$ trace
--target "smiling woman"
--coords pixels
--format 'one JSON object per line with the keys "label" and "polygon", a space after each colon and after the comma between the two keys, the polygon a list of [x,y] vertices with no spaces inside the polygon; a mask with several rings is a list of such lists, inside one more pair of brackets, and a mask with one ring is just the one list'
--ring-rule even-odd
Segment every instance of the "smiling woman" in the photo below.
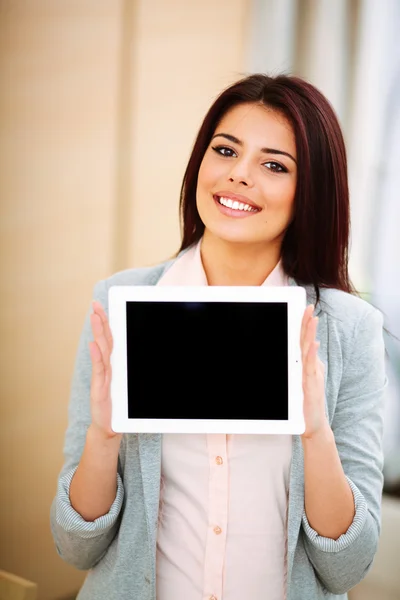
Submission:
{"label": "smiling woman", "polygon": [[[124,270],[95,285],[93,307],[86,320],[76,361],[65,446],[65,460],[51,514],[52,530],[60,555],[71,564],[90,571],[77,598],[89,599],[202,600],[293,600],[342,599],[365,576],[372,563],[379,539],[382,484],[382,435],[383,401],[386,383],[381,313],[356,295],[347,272],[350,216],[345,145],[339,124],[327,99],[313,85],[296,77],[253,74],[224,90],[208,111],[196,139],[183,180],[180,203],[183,241],[175,258],[152,268]],[[113,339],[108,320],[108,289],[116,285],[303,286],[309,303],[303,315],[300,340],[305,431],[301,436],[277,435],[117,434],[112,430],[110,388]],[[266,359],[276,348],[276,341],[260,323],[260,338],[230,356],[218,356],[212,339],[201,329],[185,332],[180,343],[182,356],[175,356],[176,369],[170,369],[173,382],[193,402],[192,388],[203,392],[218,413],[227,403],[275,403],[281,375],[252,371],[251,357],[256,353]],[[225,377],[257,378],[259,391],[221,399],[205,386],[217,360],[226,363]],[[182,372],[183,356],[190,362],[194,348],[209,357],[210,373],[201,373],[190,379]],[[168,402],[167,398],[152,397],[150,380],[148,402]],[[162,371],[154,365],[154,378]]]}
{"label": "smiling woman", "polygon": [[[348,274],[348,248],[350,228],[350,211],[346,151],[342,133],[336,116],[329,102],[318,89],[300,78],[284,76],[270,77],[260,74],[256,74],[237,82],[225,90],[209,109],[198,134],[185,172],[181,193],[182,240],[180,251],[199,241],[212,225],[207,219],[214,219],[205,201],[208,192],[235,200],[234,192],[258,209],[257,219],[248,220],[253,243],[267,235],[270,249],[275,248],[270,257],[261,257],[259,248],[254,247],[256,260],[274,266],[279,255],[285,272],[296,280],[314,285],[318,300],[320,287],[332,287],[351,293],[355,292]],[[224,222],[228,231],[239,236],[235,241],[242,241],[248,224]],[[211,159],[213,152],[221,156],[220,161]],[[203,177],[215,179],[203,182]]]}

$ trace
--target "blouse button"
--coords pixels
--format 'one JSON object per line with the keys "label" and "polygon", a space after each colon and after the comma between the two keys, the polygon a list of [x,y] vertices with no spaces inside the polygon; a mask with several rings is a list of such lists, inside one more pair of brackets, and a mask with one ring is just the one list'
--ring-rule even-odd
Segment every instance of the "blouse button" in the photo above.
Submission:
{"label": "blouse button", "polygon": [[219,526],[215,526],[214,529],[214,533],[217,535],[221,534],[222,530]]}
{"label": "blouse button", "polygon": [[215,460],[216,464],[218,465],[222,465],[223,463],[223,458],[221,456],[217,456]]}

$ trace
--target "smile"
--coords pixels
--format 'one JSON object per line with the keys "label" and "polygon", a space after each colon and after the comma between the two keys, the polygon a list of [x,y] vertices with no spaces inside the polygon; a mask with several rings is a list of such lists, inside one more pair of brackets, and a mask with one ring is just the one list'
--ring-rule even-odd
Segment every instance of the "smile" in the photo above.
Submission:
{"label": "smile", "polygon": [[253,206],[243,202],[239,202],[235,200],[221,196],[214,196],[215,200],[221,205],[231,210],[241,212],[245,212],[256,213],[260,211]]}

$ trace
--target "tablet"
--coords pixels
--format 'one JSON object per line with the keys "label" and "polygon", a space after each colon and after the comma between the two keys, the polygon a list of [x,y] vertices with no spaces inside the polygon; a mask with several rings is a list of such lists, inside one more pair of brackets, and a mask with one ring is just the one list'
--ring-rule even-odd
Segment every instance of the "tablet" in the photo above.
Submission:
{"label": "tablet", "polygon": [[269,286],[246,287],[192,286],[112,286],[109,290],[109,318],[114,344],[111,358],[112,372],[111,394],[112,402],[112,430],[122,433],[145,432],[173,433],[300,434],[305,430],[303,412],[302,372],[300,345],[301,322],[306,305],[305,288],[294,286],[281,287]]}

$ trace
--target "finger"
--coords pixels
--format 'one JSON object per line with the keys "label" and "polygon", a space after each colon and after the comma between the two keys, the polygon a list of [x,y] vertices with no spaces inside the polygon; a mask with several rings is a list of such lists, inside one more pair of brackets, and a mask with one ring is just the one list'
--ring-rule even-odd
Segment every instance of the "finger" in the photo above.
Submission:
{"label": "finger", "polygon": [[308,323],[312,316],[314,309],[314,305],[310,305],[305,309],[304,314],[302,319],[301,328],[300,339],[300,343],[302,346]]}
{"label": "finger", "polygon": [[107,341],[105,336],[103,324],[101,319],[97,313],[92,313],[90,318],[94,340],[97,344],[99,348],[102,355],[103,362],[105,367],[107,367],[110,361],[110,349]]}
{"label": "finger", "polygon": [[304,359],[307,357],[311,344],[315,341],[318,323],[318,317],[311,317],[308,322],[306,330],[303,341],[302,350],[302,354]]}
{"label": "finger", "polygon": [[104,330],[104,334],[106,339],[109,346],[110,352],[111,354],[113,347],[113,339],[110,327],[108,318],[104,309],[100,302],[94,300],[92,303],[93,309],[96,314],[98,314],[102,322]]}
{"label": "finger", "polygon": [[106,367],[110,360],[110,351],[109,346],[105,337],[104,328],[101,320],[98,314],[92,313],[90,318],[91,322],[94,341],[96,342],[101,352],[103,361]]}
{"label": "finger", "polygon": [[305,362],[305,375],[308,377],[316,375],[318,370],[318,350],[321,342],[313,341],[310,345],[308,353]]}
{"label": "finger", "polygon": [[103,388],[106,378],[106,370],[103,361],[102,355],[99,347],[96,342],[89,342],[89,349],[92,365],[92,389],[95,393],[99,391]]}
{"label": "finger", "polygon": [[310,342],[310,325],[312,325],[312,317],[310,317],[306,322],[304,328],[301,346],[301,349],[303,361],[305,361],[307,356]]}

